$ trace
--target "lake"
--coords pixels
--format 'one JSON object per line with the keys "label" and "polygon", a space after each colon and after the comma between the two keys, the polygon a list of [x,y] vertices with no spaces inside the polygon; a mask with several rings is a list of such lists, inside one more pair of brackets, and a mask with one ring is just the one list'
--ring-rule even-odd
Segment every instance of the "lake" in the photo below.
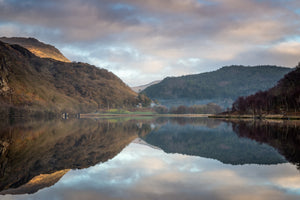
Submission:
{"label": "lake", "polygon": [[173,199],[209,199],[213,200],[242,199],[270,199],[274,200],[291,199],[300,199],[300,121],[280,121],[226,120],[203,118],[156,118],[146,117],[137,119],[129,118],[46,120],[28,120],[12,119],[0,122],[0,199],[8,200],[21,199],[29,200],[41,199],[70,200],[89,199],[121,200]]}

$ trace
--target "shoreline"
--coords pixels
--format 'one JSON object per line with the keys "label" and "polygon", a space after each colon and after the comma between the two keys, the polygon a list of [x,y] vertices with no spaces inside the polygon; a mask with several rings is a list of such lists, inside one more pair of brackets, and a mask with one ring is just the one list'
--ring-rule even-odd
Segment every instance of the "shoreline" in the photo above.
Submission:
{"label": "shoreline", "polygon": [[300,116],[296,115],[282,115],[278,114],[262,115],[234,115],[226,114],[224,115],[212,115],[207,117],[211,118],[215,118],[228,119],[266,119],[283,120],[300,120]]}
{"label": "shoreline", "polygon": [[190,117],[188,118],[194,117],[198,117],[207,118],[213,115],[211,114],[118,114],[100,113],[90,113],[86,114],[80,114],[80,118],[100,117]]}

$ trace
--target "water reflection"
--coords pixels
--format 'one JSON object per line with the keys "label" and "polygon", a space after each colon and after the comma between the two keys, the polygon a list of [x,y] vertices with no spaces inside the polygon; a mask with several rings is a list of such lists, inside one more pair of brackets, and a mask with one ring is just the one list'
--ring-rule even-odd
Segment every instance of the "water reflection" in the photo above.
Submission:
{"label": "water reflection", "polygon": [[230,122],[232,125],[234,131],[241,137],[254,140],[258,142],[267,144],[272,146],[278,150],[288,161],[298,166],[299,171],[300,169],[300,120],[288,121],[243,121],[231,120]]}
{"label": "water reflection", "polygon": [[32,121],[24,124],[20,123],[1,129],[0,136],[0,190],[8,190],[0,192],[1,194],[10,193],[32,193],[43,187],[51,185],[61,178],[64,174],[62,173],[50,176],[43,176],[44,181],[31,181],[27,186],[17,190],[6,189],[20,187],[41,174],[51,174],[61,170],[86,168],[94,165],[100,162],[104,162],[118,154],[122,149],[144,131],[133,122],[122,122],[107,120],[96,121],[94,120],[76,120],[58,121],[53,121],[40,122]]}
{"label": "water reflection", "polygon": [[[134,199],[267,199],[300,199],[300,178],[299,173],[294,165],[299,163],[299,127],[297,123],[250,122],[240,121],[226,122],[204,118],[158,118],[144,120],[118,119],[50,121],[42,122],[31,121],[24,124],[18,123],[10,126],[4,125],[0,132],[0,166],[1,171],[0,180],[1,194],[0,199]],[[9,195],[11,194],[26,194],[24,195]],[[138,137],[144,140],[134,139]]]}
{"label": "water reflection", "polygon": [[159,147],[168,153],[178,153],[216,159],[224,163],[233,164],[276,164],[286,162],[284,158],[273,148],[268,145],[259,143],[245,138],[241,138],[234,132],[230,123],[221,122],[221,121],[204,118],[203,119],[199,118],[197,123],[174,123],[173,119],[167,121],[157,130],[151,132],[143,137],[146,142],[152,145]]}
{"label": "water reflection", "polygon": [[7,199],[11,197],[14,199],[76,199],[128,199],[132,200],[161,199],[215,199],[219,200],[228,199],[272,199],[276,200],[289,199],[299,199],[300,181],[299,174],[295,167],[287,163],[278,165],[266,165],[262,166],[252,165],[227,165],[215,160],[192,156],[177,154],[166,154],[162,150],[154,149],[148,146],[132,143],[113,159],[105,163],[99,164],[89,168],[81,170],[73,170],[68,173],[56,184],[52,187],[43,190],[33,195],[9,196],[5,196]]}

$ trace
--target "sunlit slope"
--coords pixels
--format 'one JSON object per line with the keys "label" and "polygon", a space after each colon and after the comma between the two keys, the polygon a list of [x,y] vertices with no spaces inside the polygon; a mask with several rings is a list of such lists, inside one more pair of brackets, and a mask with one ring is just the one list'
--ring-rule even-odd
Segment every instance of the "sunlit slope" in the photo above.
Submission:
{"label": "sunlit slope", "polygon": [[11,44],[17,44],[27,49],[34,54],[39,57],[44,58],[51,58],[59,61],[66,62],[70,62],[58,49],[51,45],[43,43],[38,40],[34,38],[29,38],[15,37],[9,38],[5,37],[1,37],[0,40],[0,41]]}
{"label": "sunlit slope", "polygon": [[62,62],[51,59],[39,58],[26,49],[18,45],[11,45],[0,42],[0,100],[2,113],[9,112],[4,108],[12,107],[25,110],[44,110],[54,112],[90,112],[96,109],[103,108],[108,106],[112,107],[135,106],[137,102],[136,98],[137,94],[130,89],[124,82],[112,73],[105,69],[101,69],[85,63],[70,63]]}

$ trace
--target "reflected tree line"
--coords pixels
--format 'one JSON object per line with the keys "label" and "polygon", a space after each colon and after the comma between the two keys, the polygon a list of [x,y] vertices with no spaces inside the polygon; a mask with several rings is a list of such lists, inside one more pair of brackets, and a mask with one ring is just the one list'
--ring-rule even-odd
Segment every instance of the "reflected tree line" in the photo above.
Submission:
{"label": "reflected tree line", "polygon": [[300,171],[300,121],[286,121],[279,123],[280,122],[260,121],[247,122],[245,121],[232,121],[232,126],[234,131],[241,137],[249,138],[261,143],[265,143],[270,145],[277,149],[288,161],[296,165]]}

